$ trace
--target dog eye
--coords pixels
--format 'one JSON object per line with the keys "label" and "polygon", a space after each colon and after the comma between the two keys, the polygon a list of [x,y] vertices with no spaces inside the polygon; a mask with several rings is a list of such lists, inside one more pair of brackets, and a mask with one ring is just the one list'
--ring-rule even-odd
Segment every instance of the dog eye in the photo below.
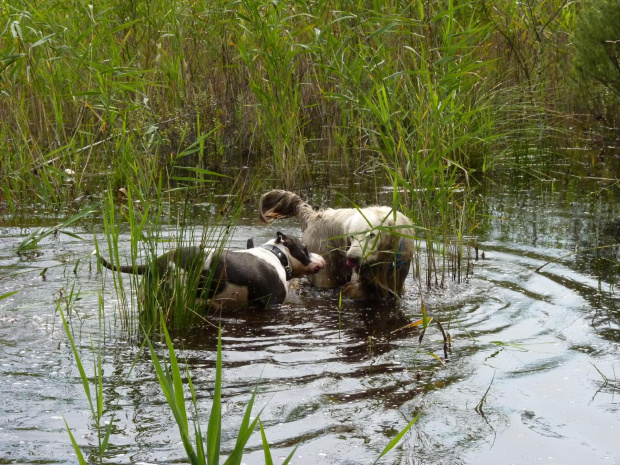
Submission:
{"label": "dog eye", "polygon": [[368,237],[372,239],[372,238],[376,237],[376,233],[372,232],[371,231],[368,235]]}

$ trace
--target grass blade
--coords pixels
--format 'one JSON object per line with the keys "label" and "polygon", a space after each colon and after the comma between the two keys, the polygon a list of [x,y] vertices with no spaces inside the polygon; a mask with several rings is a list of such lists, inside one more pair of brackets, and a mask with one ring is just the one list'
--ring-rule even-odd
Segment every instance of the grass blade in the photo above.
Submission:
{"label": "grass blade", "polygon": [[[199,463],[207,463],[206,460],[205,450],[201,427],[199,421],[194,421],[194,429],[196,441],[196,452]],[[190,374],[188,369],[186,366],[186,374],[192,398],[192,402],[194,407],[194,412],[197,418],[198,417],[197,404],[196,396]]]}
{"label": "grass blade", "polygon": [[96,206],[91,206],[86,208],[54,227],[45,230],[41,228],[38,228],[27,236],[17,247],[17,253],[34,248],[42,240],[57,231],[59,231],[76,238],[81,239],[80,237],[69,232],[63,231],[62,230],[73,223],[96,210]]}
{"label": "grass blade", "polygon": [[185,434],[188,434],[188,423],[184,397],[182,380],[176,355],[162,314],[161,316],[161,323],[169,353],[170,363],[170,368],[173,380],[176,405],[178,406],[182,424]]}
{"label": "grass blade", "polygon": [[422,413],[418,413],[409,423],[406,427],[401,430],[388,444],[381,453],[377,459],[374,463],[376,463],[393,448],[394,448],[401,439],[409,430],[418,419]]}
{"label": "grass blade", "polygon": [[297,444],[294,448],[284,461],[282,465],[288,465],[290,461],[291,461],[298,447],[298,445]]}
{"label": "grass blade", "polygon": [[73,434],[72,433],[66,420],[63,415],[63,419],[65,423],[67,431],[69,435],[77,457],[80,464],[81,465],[88,465],[88,463],[85,459],[77,443]]}
{"label": "grass blade", "polygon": [[[186,453],[192,464],[199,464],[198,459],[190,440],[189,436],[184,401],[180,406],[177,402],[177,396],[175,393],[175,388],[166,371],[162,367],[160,362],[148,337],[147,341],[151,355],[152,362],[156,372],[157,377],[165,397],[174,416],[177,424]],[[171,343],[168,347],[172,354],[174,352]],[[166,333],[167,342],[169,342],[169,337]],[[175,374],[180,377],[179,373]],[[173,373],[173,377],[176,375]]]}
{"label": "grass blade", "polygon": [[78,351],[75,344],[74,339],[71,332],[62,309],[58,305],[58,309],[61,316],[66,333],[70,341],[72,349],[78,369],[83,386],[85,392],[89,403],[92,414],[96,419],[96,414],[92,400],[91,396],[89,383]]}
{"label": "grass blade", "polygon": [[110,420],[110,421],[106,429],[106,433],[101,444],[100,449],[99,456],[102,457],[107,447],[111,433],[113,425],[114,418],[114,414],[112,414]]}
{"label": "grass blade", "polygon": [[265,460],[265,465],[273,465],[273,461],[270,450],[270,446],[269,445],[264,431],[263,426],[261,421],[259,421],[259,426],[261,434],[263,448]]}
{"label": "grass blade", "polygon": [[0,300],[2,300],[11,296],[19,292],[19,290],[17,290],[1,295],[0,296]]}
{"label": "grass blade", "polygon": [[250,424],[250,418],[258,386],[258,384],[254,390],[245,412],[238,434],[236,443],[234,448],[224,465],[240,465],[244,449],[246,444],[253,432],[259,420],[261,411]]}
{"label": "grass blade", "polygon": [[221,353],[222,355],[221,336],[221,326],[218,331],[218,343],[216,365],[216,374],[213,401],[208,425],[207,436],[207,463],[212,464],[219,464],[219,456],[221,437],[221,404],[222,362]]}
{"label": "grass blade", "polygon": [[[269,444],[267,440],[266,435],[263,428],[262,422],[259,420],[258,422],[261,434],[263,448],[265,459],[265,465],[273,465],[273,461],[271,453]],[[291,452],[286,458],[281,465],[287,465],[293,457],[296,451],[298,446],[295,446]]]}

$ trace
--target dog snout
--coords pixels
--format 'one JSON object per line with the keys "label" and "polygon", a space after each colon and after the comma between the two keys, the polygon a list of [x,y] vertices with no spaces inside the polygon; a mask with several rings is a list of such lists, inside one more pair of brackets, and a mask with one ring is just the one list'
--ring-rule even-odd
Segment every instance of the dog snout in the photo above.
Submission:
{"label": "dog snout", "polygon": [[318,273],[319,271],[325,267],[325,260],[319,255],[315,255],[314,253],[312,259],[313,257],[312,265],[314,273]]}
{"label": "dog snout", "polygon": [[361,258],[357,256],[351,255],[347,255],[346,258],[346,265],[351,268],[357,269],[360,267],[361,263]]}

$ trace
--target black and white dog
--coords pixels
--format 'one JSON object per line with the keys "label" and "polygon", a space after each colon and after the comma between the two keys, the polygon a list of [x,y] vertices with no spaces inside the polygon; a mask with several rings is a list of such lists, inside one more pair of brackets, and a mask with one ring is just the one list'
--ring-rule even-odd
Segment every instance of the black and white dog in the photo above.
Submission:
{"label": "black and white dog", "polygon": [[174,249],[159,256],[150,263],[136,266],[115,266],[99,255],[100,262],[107,268],[116,271],[141,275],[145,275],[142,288],[142,292],[149,288],[147,281],[156,281],[157,289],[165,294],[169,300],[180,286],[189,286],[195,290],[196,302],[203,305],[210,305],[213,310],[238,308],[245,305],[263,308],[283,303],[288,295],[287,281],[310,274],[318,273],[325,265],[324,259],[317,254],[309,253],[307,247],[296,238],[277,232],[276,238],[271,240],[259,247],[255,247],[244,250],[221,250],[194,246]]}

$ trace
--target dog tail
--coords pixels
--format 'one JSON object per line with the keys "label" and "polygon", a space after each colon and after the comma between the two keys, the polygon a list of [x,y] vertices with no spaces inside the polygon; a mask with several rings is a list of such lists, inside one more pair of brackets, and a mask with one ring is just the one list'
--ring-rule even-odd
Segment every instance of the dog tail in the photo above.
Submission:
{"label": "dog tail", "polygon": [[308,221],[316,214],[311,206],[308,204],[297,195],[291,192],[282,190],[272,190],[262,195],[259,206],[259,217],[262,222],[268,224],[274,220],[280,218],[299,217],[302,223],[302,230],[305,230]]}
{"label": "dog tail", "polygon": [[151,267],[147,265],[140,265],[134,266],[130,265],[124,266],[117,266],[109,262],[103,257],[98,255],[98,258],[102,265],[107,268],[114,271],[139,275],[144,275]]}

